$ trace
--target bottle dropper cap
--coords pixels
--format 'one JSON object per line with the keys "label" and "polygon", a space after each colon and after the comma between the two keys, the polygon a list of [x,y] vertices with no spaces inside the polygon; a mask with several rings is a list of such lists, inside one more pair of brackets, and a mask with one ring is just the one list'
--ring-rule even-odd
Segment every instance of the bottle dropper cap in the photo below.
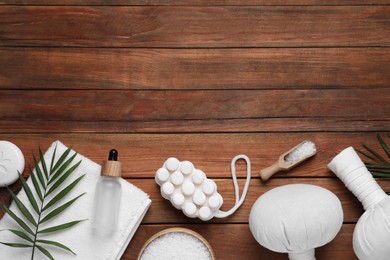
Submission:
{"label": "bottle dropper cap", "polygon": [[118,155],[118,151],[114,149],[113,149],[109,151],[108,161],[103,162],[101,175],[103,176],[120,177],[121,177],[121,164],[118,160],[117,162]]}

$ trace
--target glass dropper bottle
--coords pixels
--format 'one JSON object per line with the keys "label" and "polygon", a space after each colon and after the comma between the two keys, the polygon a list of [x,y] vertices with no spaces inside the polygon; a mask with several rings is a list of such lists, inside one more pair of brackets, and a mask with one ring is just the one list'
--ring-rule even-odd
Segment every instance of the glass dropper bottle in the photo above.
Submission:
{"label": "glass dropper bottle", "polygon": [[121,164],[118,160],[117,162],[118,154],[117,150],[113,149],[109,152],[108,161],[103,162],[101,173],[101,176],[96,186],[95,190],[94,207],[92,218],[92,227],[96,229],[104,231],[104,233],[111,233],[117,228],[122,190],[120,181],[121,173]]}

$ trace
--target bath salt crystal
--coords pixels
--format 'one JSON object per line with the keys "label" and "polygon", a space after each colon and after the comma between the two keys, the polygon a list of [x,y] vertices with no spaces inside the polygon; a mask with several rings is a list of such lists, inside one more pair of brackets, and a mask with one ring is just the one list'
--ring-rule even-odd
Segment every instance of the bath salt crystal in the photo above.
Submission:
{"label": "bath salt crystal", "polygon": [[180,232],[174,232],[172,233],[168,233],[158,237],[149,244],[145,249],[141,257],[141,260],[207,260],[212,260],[211,255],[206,245],[202,241],[195,237],[189,234]]}
{"label": "bath salt crystal", "polygon": [[302,159],[314,154],[316,151],[316,147],[314,143],[310,141],[305,141],[305,142],[295,149],[285,156],[284,161],[284,162],[288,164],[292,164]]}

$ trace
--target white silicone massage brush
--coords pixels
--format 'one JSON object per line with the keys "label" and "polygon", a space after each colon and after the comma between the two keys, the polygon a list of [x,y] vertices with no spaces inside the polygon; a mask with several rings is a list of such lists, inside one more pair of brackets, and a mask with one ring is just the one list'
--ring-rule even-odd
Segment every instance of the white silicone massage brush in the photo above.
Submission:
{"label": "white silicone massage brush", "polygon": [[[206,174],[202,170],[196,169],[192,163],[188,161],[181,162],[177,159],[172,157],[167,159],[161,168],[156,171],[155,180],[160,187],[161,194],[165,199],[170,200],[171,204],[176,208],[182,210],[185,215],[192,218],[198,217],[202,220],[206,221],[214,217],[223,218],[233,214],[240,206],[244,201],[248,188],[251,175],[250,172],[250,161],[248,157],[244,155],[238,155],[233,159],[231,164],[232,176],[235,189],[236,202],[233,208],[226,212],[219,210],[223,203],[223,197],[218,193],[216,183],[212,180],[207,178]],[[239,198],[238,189],[238,185],[235,170],[235,162],[239,159],[244,159],[247,164],[247,178],[242,195]]]}

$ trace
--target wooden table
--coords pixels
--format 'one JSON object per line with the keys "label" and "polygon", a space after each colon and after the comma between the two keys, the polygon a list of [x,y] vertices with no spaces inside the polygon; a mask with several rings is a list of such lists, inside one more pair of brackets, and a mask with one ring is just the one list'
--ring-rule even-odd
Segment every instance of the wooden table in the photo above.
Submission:
{"label": "wooden table", "polygon": [[[45,151],[56,138],[96,162],[104,161],[109,148],[118,148],[123,166],[123,177],[148,193],[153,203],[122,259],[134,259],[143,243],[157,231],[170,227],[188,227],[200,233],[211,243],[218,259],[287,259],[287,255],[270,252],[256,243],[248,229],[248,216],[252,205],[259,196],[272,188],[291,183],[309,183],[324,187],[334,192],[342,202],[345,216],[342,230],[333,242],[316,250],[317,259],[356,259],[352,249],[352,233],[356,222],[363,211],[359,202],[325,166],[341,150],[349,146],[361,147],[361,141],[379,149],[374,132],[390,132],[390,0],[296,0],[208,0],[110,0],[2,0],[0,7],[0,139],[12,141],[22,149],[28,162],[32,162],[31,150],[36,151],[39,144]],[[228,209],[234,204],[233,189],[230,177],[230,160],[239,152],[248,155],[252,161],[252,178],[248,196],[242,207],[231,217],[203,222],[185,217],[160,196],[154,177],[155,172],[169,156],[191,161],[216,181],[225,201],[222,209]],[[270,165],[279,155],[305,139],[315,141],[319,153],[311,160],[287,173],[278,175],[266,183],[261,182],[258,175],[259,170]],[[243,162],[238,165],[241,189],[246,175]],[[390,182],[379,180],[384,189],[390,190]],[[2,201],[8,200],[5,191],[1,188]]]}

